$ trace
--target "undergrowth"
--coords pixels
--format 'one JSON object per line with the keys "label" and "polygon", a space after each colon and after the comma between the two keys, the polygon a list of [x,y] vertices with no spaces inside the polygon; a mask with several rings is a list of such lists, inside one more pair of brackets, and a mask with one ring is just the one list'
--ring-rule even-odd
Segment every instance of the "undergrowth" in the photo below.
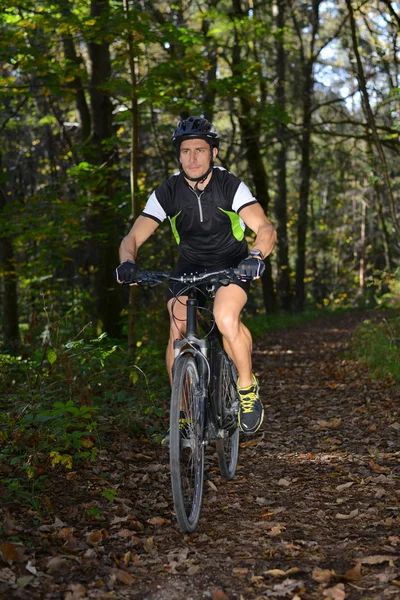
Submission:
{"label": "undergrowth", "polygon": [[0,494],[5,502],[28,504],[36,510],[43,486],[50,471],[54,469],[70,470],[85,462],[95,460],[99,450],[115,432],[149,436],[156,435],[163,425],[166,406],[169,396],[169,386],[164,364],[164,349],[148,340],[140,347],[134,361],[128,354],[126,348],[108,340],[105,334],[92,338],[87,331],[70,341],[63,340],[63,333],[57,330],[57,335],[46,335],[45,343],[28,353],[29,357],[0,354]]}
{"label": "undergrowth", "polygon": [[389,313],[384,319],[367,319],[356,331],[353,342],[354,351],[358,359],[368,366],[374,376],[379,377],[387,377],[391,378],[398,383],[400,383],[400,319],[398,309],[395,313]]}

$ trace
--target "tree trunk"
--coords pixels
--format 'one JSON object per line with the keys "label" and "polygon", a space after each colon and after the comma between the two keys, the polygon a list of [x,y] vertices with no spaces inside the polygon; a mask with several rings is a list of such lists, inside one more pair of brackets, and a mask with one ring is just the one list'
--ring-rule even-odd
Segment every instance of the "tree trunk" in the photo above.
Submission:
{"label": "tree trunk", "polygon": [[313,79],[312,76],[312,65],[307,64],[304,68],[303,115],[303,131],[301,143],[301,154],[299,204],[297,231],[297,246],[295,303],[298,311],[304,310],[305,296],[305,286],[304,282],[306,265],[306,243],[308,212],[309,191],[311,172],[311,163],[310,159],[311,151],[311,112]]}
{"label": "tree trunk", "polygon": [[97,314],[100,321],[100,328],[113,337],[119,337],[121,332],[119,316],[122,307],[121,296],[117,293],[113,278],[113,273],[118,262],[118,237],[112,203],[113,199],[113,186],[115,179],[113,168],[114,156],[114,149],[108,149],[107,142],[113,135],[112,122],[112,104],[108,93],[104,88],[109,81],[111,74],[111,61],[110,57],[107,27],[109,15],[109,0],[91,0],[91,17],[103,26],[100,31],[104,31],[104,38],[91,39],[88,44],[91,68],[90,94],[92,123],[91,140],[92,162],[97,165],[103,176],[97,178],[98,184],[94,192],[92,212],[88,222],[88,227],[91,232],[91,251],[95,269],[94,282],[97,305]]}
{"label": "tree trunk", "polygon": [[389,202],[389,206],[392,218],[392,223],[398,237],[400,234],[400,228],[397,217],[396,206],[391,184],[389,174],[386,158],[377,129],[374,115],[370,104],[369,95],[362,62],[359,51],[358,44],[356,26],[351,0],[346,0],[346,4],[348,9],[350,20],[351,33],[353,45],[353,49],[356,60],[357,70],[356,74],[363,101],[363,105],[364,111],[367,121],[372,133],[372,138],[379,158],[380,166],[380,170],[382,174]]}
{"label": "tree trunk", "polygon": [[310,15],[310,22],[311,30],[308,57],[306,55],[305,48],[302,38],[304,29],[295,22],[295,27],[300,41],[302,68],[302,111],[303,115],[302,124],[299,204],[297,232],[297,247],[295,293],[295,304],[298,311],[304,311],[305,295],[306,245],[308,210],[311,169],[311,132],[313,93],[314,84],[313,71],[316,58],[314,52],[319,30],[319,8],[322,0],[312,0],[312,11]]}
{"label": "tree trunk", "polygon": [[[275,202],[275,213],[277,221],[277,260],[278,264],[277,287],[278,304],[284,311],[290,311],[292,300],[290,281],[289,248],[287,225],[287,203],[286,164],[287,160],[286,137],[286,127],[282,120],[278,120],[276,134],[279,143],[276,162],[277,176],[277,192]],[[277,9],[276,24],[277,28],[276,47],[276,102],[282,115],[285,113],[286,107],[285,82],[286,68],[286,53],[284,47],[284,35],[286,0],[277,0]]]}
{"label": "tree trunk", "polygon": [[[68,84],[75,95],[76,108],[79,116],[81,140],[84,142],[90,137],[91,129],[91,118],[90,111],[85,94],[81,79],[76,73],[83,64],[82,60],[77,53],[71,34],[66,34],[62,39],[65,58],[68,61],[70,69],[73,74],[73,80]],[[62,14],[67,20],[71,18],[71,10],[69,4],[66,0],[61,0],[60,7]]]}
{"label": "tree trunk", "polygon": [[[20,342],[18,319],[18,304],[17,281],[14,254],[13,243],[11,238],[3,235],[0,239],[0,269],[3,274],[3,299],[2,297],[3,312],[2,333],[3,331],[5,349],[10,352],[15,353],[19,350]],[[0,213],[4,210],[7,200],[5,193],[0,188]]]}
{"label": "tree trunk", "polygon": [[[239,119],[246,156],[255,189],[255,194],[265,213],[268,214],[269,202],[270,201],[268,188],[269,186],[268,176],[263,161],[260,150],[260,129],[257,125],[257,117],[252,110],[252,103],[248,96],[242,95],[239,97],[241,109]],[[262,280],[262,284],[264,305],[267,312],[272,312],[276,311],[276,298],[272,274],[272,268],[269,256],[265,259],[266,267]],[[232,69],[234,74],[236,73],[240,74],[241,60],[241,51],[242,43],[236,31],[235,32],[235,41],[232,56]],[[243,17],[243,12],[240,4],[240,0],[233,0],[232,3],[234,12],[234,16]]]}
{"label": "tree trunk", "polygon": [[[138,166],[139,144],[139,126],[137,92],[136,55],[134,42],[129,22],[130,20],[130,11],[129,0],[123,0],[125,15],[127,22],[127,39],[131,86],[131,150],[130,173],[131,197],[131,225],[136,220],[140,212],[138,186]],[[135,355],[137,338],[136,334],[138,286],[130,286],[129,302],[128,339],[128,351],[131,356]]]}

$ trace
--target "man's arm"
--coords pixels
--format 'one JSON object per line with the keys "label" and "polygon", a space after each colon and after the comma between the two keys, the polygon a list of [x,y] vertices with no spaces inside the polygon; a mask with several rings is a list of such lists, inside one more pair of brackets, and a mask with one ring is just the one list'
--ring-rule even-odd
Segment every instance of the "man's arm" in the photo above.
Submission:
{"label": "man's arm", "polygon": [[253,247],[254,250],[260,250],[265,258],[272,252],[277,236],[275,229],[271,223],[267,218],[260,204],[252,204],[240,210],[240,216],[248,227],[256,234],[256,238]]}
{"label": "man's arm", "polygon": [[130,231],[120,244],[119,253],[121,263],[128,260],[136,262],[137,254],[140,247],[154,232],[160,224],[151,218],[140,215],[136,220]]}

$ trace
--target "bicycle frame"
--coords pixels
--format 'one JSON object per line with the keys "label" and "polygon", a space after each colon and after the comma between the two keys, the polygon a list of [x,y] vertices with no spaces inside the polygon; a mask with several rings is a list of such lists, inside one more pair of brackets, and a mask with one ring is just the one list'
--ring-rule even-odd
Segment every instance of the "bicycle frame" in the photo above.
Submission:
{"label": "bicycle frame", "polygon": [[[227,432],[219,427],[217,419],[217,408],[213,400],[213,396],[215,391],[215,382],[211,381],[216,379],[216,362],[218,346],[223,347],[221,335],[216,327],[215,323],[213,323],[213,329],[209,334],[209,338],[199,337],[198,332],[198,303],[195,291],[195,285],[190,287],[186,304],[186,332],[183,339],[174,341],[175,365],[179,358],[189,353],[194,356],[198,368],[200,381],[200,401],[205,408],[205,413],[204,434],[203,443],[207,443],[210,439],[216,439],[225,435]],[[230,376],[233,381],[232,373],[231,372]]]}

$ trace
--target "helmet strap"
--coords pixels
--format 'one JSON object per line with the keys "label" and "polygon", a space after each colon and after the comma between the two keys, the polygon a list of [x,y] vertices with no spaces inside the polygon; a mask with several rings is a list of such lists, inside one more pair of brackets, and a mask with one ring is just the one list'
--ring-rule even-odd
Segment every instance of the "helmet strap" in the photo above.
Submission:
{"label": "helmet strap", "polygon": [[181,166],[181,171],[185,172],[184,173],[185,178],[189,180],[189,181],[196,182],[196,184],[202,183],[208,176],[211,172],[213,168],[214,164],[212,160],[208,169],[205,173],[200,176],[195,178],[193,177],[188,176]]}

